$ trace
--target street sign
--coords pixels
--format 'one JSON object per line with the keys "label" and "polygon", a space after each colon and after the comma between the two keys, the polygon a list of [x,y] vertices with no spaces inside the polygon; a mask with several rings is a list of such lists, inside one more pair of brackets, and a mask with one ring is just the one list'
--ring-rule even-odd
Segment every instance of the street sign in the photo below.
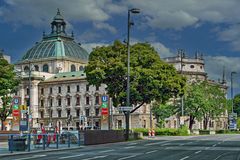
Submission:
{"label": "street sign", "polygon": [[19,102],[19,98],[14,98],[14,101],[13,99],[14,104],[18,104]]}
{"label": "street sign", "polygon": [[124,106],[118,107],[118,110],[121,111],[131,111],[132,109],[132,107]]}
{"label": "street sign", "polygon": [[19,110],[13,110],[13,116],[19,117],[17,116],[21,115],[19,114]]}
{"label": "street sign", "polygon": [[229,116],[229,129],[231,129],[236,130],[237,128],[237,113],[230,113]]}
{"label": "street sign", "polygon": [[102,102],[107,102],[108,100],[108,96],[102,96]]}
{"label": "street sign", "polygon": [[102,108],[102,115],[108,115],[108,108]]}

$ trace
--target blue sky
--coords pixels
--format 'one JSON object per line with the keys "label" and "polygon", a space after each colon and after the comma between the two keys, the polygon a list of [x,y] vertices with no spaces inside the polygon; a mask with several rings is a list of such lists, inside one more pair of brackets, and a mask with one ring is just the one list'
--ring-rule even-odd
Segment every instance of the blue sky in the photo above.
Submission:
{"label": "blue sky", "polygon": [[148,42],[152,44],[160,54],[161,57],[175,56],[178,48],[184,49],[188,56],[194,56],[196,51],[203,53],[206,65],[204,65],[210,79],[216,80],[222,77],[223,66],[226,66],[227,81],[230,82],[230,71],[237,71],[239,74],[234,76],[234,91],[235,95],[239,91],[240,68],[240,18],[239,14],[240,0],[70,0],[43,0],[39,1],[31,0],[0,0],[0,46],[6,53],[12,57],[12,62],[15,62],[22,57],[25,52],[33,46],[36,42],[41,40],[43,31],[50,33],[50,24],[57,11],[58,7],[67,22],[67,30],[69,34],[73,31],[75,36],[76,41],[81,43],[86,50],[91,51],[91,48],[100,45],[106,45],[111,43],[116,39],[122,40],[126,39],[127,33],[127,10],[131,8],[140,8],[141,14],[131,16],[135,24],[131,29],[131,42]]}

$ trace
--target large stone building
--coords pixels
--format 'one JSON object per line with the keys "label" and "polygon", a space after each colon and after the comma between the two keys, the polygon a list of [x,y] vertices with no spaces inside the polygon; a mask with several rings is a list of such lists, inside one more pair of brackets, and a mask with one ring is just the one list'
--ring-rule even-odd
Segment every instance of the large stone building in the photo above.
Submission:
{"label": "large stone building", "polygon": [[[177,56],[173,57],[164,58],[163,60],[168,63],[174,65],[174,66],[180,74],[184,75],[187,79],[187,83],[190,83],[198,81],[203,81],[205,80],[214,85],[219,85],[227,94],[227,86],[225,78],[225,73],[223,73],[223,76],[221,81],[219,80],[218,82],[211,80],[208,79],[207,74],[204,67],[205,65],[204,61],[203,56],[197,53],[196,53],[194,58],[188,57],[186,55],[184,51],[185,50],[178,50]],[[215,119],[210,120],[208,128],[217,130],[222,129],[227,129],[228,127],[228,114],[226,110],[223,114]],[[166,119],[166,127],[169,128],[178,128],[180,125],[180,117],[175,115]],[[196,119],[195,122],[193,126],[193,129],[203,129],[203,121],[198,122]],[[189,123],[189,116],[184,116],[183,119],[188,126]],[[183,104],[178,104],[184,106],[184,101]]]}

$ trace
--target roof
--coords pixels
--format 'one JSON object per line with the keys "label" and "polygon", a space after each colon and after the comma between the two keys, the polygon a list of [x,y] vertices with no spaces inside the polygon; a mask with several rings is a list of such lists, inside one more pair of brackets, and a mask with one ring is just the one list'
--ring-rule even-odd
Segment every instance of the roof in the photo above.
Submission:
{"label": "roof", "polygon": [[50,78],[40,83],[48,82],[63,81],[69,80],[84,79],[86,78],[86,73],[83,71],[79,71],[75,72],[68,72],[58,73]]}
{"label": "roof", "polygon": [[58,10],[57,14],[54,18],[51,24],[52,32],[48,35],[44,34],[42,39],[41,41],[36,43],[33,47],[26,52],[21,61],[30,60],[34,60],[48,58],[68,58],[82,61],[87,62],[88,60],[89,55],[87,51],[81,47],[81,45],[75,42],[74,39],[73,35],[71,36],[67,35],[65,31],[66,27],[66,24],[59,10]]}

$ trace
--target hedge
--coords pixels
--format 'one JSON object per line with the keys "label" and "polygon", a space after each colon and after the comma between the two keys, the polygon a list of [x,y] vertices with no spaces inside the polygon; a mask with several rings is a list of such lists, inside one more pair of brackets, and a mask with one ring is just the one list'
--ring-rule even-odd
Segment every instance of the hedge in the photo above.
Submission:
{"label": "hedge", "polygon": [[[169,136],[184,136],[188,135],[188,131],[187,127],[183,127],[178,129],[170,128],[155,128],[155,135],[158,136],[162,135]],[[135,132],[139,132],[143,133],[144,136],[148,136],[148,129],[144,128],[136,128],[132,130]]]}

